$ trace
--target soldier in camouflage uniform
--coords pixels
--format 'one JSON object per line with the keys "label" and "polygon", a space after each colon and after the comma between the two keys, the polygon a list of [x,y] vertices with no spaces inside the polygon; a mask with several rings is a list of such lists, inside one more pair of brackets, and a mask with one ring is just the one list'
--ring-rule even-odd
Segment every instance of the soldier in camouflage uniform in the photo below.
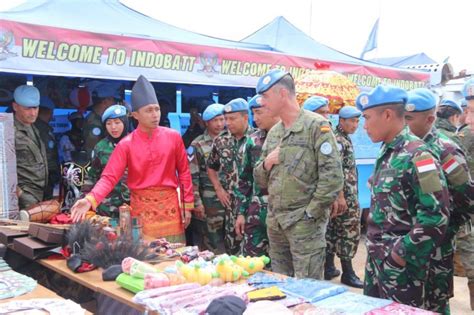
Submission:
{"label": "soldier in camouflage uniform", "polygon": [[270,247],[269,252],[272,263],[272,271],[300,278],[323,279],[326,242],[325,235],[331,205],[343,187],[343,176],[340,156],[337,150],[336,142],[328,121],[320,115],[301,109],[297,102],[294,81],[290,74],[278,69],[273,69],[258,80],[257,93],[262,95],[261,105],[272,113],[279,116],[281,120],[269,132],[262,149],[262,155],[254,170],[254,179],[261,189],[268,189],[268,211],[266,221]]}
{"label": "soldier in camouflage uniform", "polygon": [[341,278],[341,282],[352,287],[363,288],[363,282],[358,278],[353,269],[352,264],[352,260],[356,253],[360,238],[360,209],[358,199],[358,177],[353,147],[352,142],[349,135],[354,133],[357,129],[361,112],[353,106],[345,106],[339,112],[339,124],[336,129],[335,134],[338,150],[341,156],[344,176],[344,188],[339,194],[338,198],[333,205],[332,214],[327,228],[326,239],[327,244],[325,270],[325,279],[328,280],[339,275],[340,271],[335,268],[334,261],[335,253],[340,258],[343,271]]}
{"label": "soldier in camouflage uniform", "polygon": [[252,111],[254,120],[259,129],[249,136],[245,145],[242,169],[239,178],[235,193],[237,197],[237,207],[239,211],[236,224],[236,234],[244,236],[243,245],[243,255],[255,256],[268,255],[268,239],[265,221],[267,215],[268,193],[267,189],[261,189],[255,182],[253,176],[253,170],[261,154],[261,150],[266,138],[268,132],[279,120],[278,115],[272,115],[270,111],[266,108],[261,107],[260,100],[261,95],[255,95],[249,102],[249,106]]}
{"label": "soldier in camouflage uniform", "polygon": [[100,84],[96,89],[96,93],[97,97],[94,99],[94,104],[92,108],[91,112],[87,117],[84,123],[83,134],[84,144],[83,148],[87,151],[88,156],[91,156],[92,151],[98,142],[105,137],[105,130],[103,125],[101,121],[101,117],[105,110],[114,104],[115,104],[115,99],[117,92],[112,86],[105,84]]}
{"label": "soldier in camouflage uniform", "polygon": [[[125,107],[120,105],[113,105],[106,110],[102,116],[102,123],[104,124],[106,132],[106,137],[98,142],[91,154],[92,159],[85,184],[82,188],[83,192],[89,192],[99,179],[113,151],[120,140],[128,134],[126,127],[128,125],[127,112]],[[125,203],[130,204],[130,193],[126,183],[126,171],[125,174],[112,191],[97,208],[96,211],[99,215],[115,218],[119,218],[119,207]]]}
{"label": "soldier in camouflage uniform", "polygon": [[435,125],[436,128],[457,144],[460,148],[464,150],[463,146],[457,134],[457,128],[459,124],[462,112],[460,105],[453,101],[448,99],[443,99],[439,105],[437,113],[437,119]]}
{"label": "soldier in camouflage uniform", "polygon": [[429,307],[427,300],[431,293],[424,292],[430,279],[430,260],[439,248],[445,237],[449,219],[449,193],[441,167],[422,141],[411,133],[405,125],[404,117],[407,94],[404,90],[397,87],[379,85],[369,93],[361,93],[356,100],[358,108],[363,111],[365,123],[364,127],[373,142],[383,141],[371,181],[371,206],[367,222],[367,246],[368,256],[365,273],[364,294],[375,297],[390,299],[397,302],[421,308]]}
{"label": "soldier in camouflage uniform", "polygon": [[19,205],[20,209],[25,209],[32,205],[44,200],[44,193],[48,180],[48,164],[46,154],[46,148],[41,140],[39,132],[35,126],[33,125],[38,116],[38,108],[40,101],[40,95],[38,89],[32,86],[23,85],[15,88],[13,107],[14,112],[15,142],[15,147],[17,162],[17,169],[18,185],[17,189]]}
{"label": "soldier in camouflage uniform", "polygon": [[[236,186],[241,167],[243,154],[243,149],[248,137],[254,130],[248,125],[248,103],[244,100],[239,98],[233,100],[224,106],[224,116],[228,130],[223,131],[214,141],[212,146],[211,153],[207,162],[208,171],[208,175],[215,189],[217,196],[221,203],[225,208],[225,232],[224,241],[226,252],[234,255],[240,252],[240,245],[242,237],[236,235],[235,228],[235,224],[238,212],[236,207],[234,190]],[[219,180],[218,171],[222,173],[225,179],[223,182]]]}
{"label": "soldier in camouflage uniform", "polygon": [[[188,149],[188,154],[189,164],[193,182],[194,198],[195,207],[190,227],[192,229],[194,245],[198,245],[201,250],[209,250],[215,253],[220,253],[224,252],[224,223],[225,213],[224,208],[217,197],[216,192],[207,174],[207,161],[211,152],[213,140],[223,131],[225,124],[223,113],[224,106],[220,104],[212,104],[207,107],[203,114],[203,119],[206,125],[206,129],[203,134],[194,139]],[[221,182],[225,182],[223,178],[220,176]]]}
{"label": "soldier in camouflage uniform", "polygon": [[453,295],[453,260],[455,235],[458,231],[469,219],[469,213],[474,213],[474,202],[470,205],[474,197],[474,183],[471,179],[464,152],[450,139],[433,127],[436,118],[435,114],[436,108],[436,97],[430,90],[423,88],[409,91],[405,117],[411,132],[423,140],[433,154],[441,163],[446,178],[451,199],[449,226],[445,238],[440,247],[433,255],[430,270],[429,280],[427,284],[427,308],[443,314],[450,314],[449,300]]}

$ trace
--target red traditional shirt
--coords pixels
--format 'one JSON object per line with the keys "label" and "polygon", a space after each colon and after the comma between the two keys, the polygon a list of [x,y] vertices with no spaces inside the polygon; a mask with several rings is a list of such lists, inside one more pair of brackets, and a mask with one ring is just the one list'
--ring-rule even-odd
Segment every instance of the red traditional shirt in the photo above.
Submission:
{"label": "red traditional shirt", "polygon": [[187,156],[181,136],[175,130],[163,127],[158,127],[150,136],[138,128],[119,142],[113,152],[99,180],[89,194],[89,201],[91,195],[94,197],[96,204],[92,201],[94,209],[111,192],[122,176],[126,168],[128,168],[128,174],[127,185],[131,191],[153,187],[168,187],[175,188],[180,187],[181,194],[184,194],[184,206],[185,210],[192,210],[194,207],[194,202],[192,181],[188,164]]}

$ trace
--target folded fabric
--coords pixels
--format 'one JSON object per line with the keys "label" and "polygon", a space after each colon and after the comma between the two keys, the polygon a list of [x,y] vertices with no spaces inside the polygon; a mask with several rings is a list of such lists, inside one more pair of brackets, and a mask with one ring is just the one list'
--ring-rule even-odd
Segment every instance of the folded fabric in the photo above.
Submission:
{"label": "folded fabric", "polygon": [[393,303],[383,307],[372,310],[366,313],[365,315],[391,315],[395,314],[412,315],[435,315],[439,313],[437,313],[417,308],[414,307],[393,302]]}
{"label": "folded fabric", "polygon": [[12,270],[8,270],[6,271],[0,272],[0,300],[10,298],[16,297],[33,291],[37,284],[36,280],[29,277],[16,272]]}
{"label": "folded fabric", "polygon": [[341,312],[348,315],[355,315],[364,314],[374,309],[383,307],[393,302],[394,301],[371,297],[351,292],[346,292],[321,300],[314,304],[318,306],[336,312]]}
{"label": "folded fabric", "polygon": [[285,278],[279,278],[270,274],[262,272],[258,272],[253,275],[247,279],[247,283],[250,285],[259,286],[259,287],[266,286],[270,286],[279,283],[283,283],[286,281]]}
{"label": "folded fabric", "polygon": [[61,315],[65,314],[72,315],[84,315],[85,311],[80,305],[70,300],[58,299],[39,299],[17,300],[1,304],[0,305],[0,314],[9,314],[19,312],[22,314],[28,314],[32,313],[37,314],[45,312],[52,315]]}
{"label": "folded fabric", "polygon": [[137,293],[144,290],[144,279],[136,278],[129,275],[125,273],[121,273],[116,279],[116,283],[120,285],[123,288],[134,293]]}
{"label": "folded fabric", "polygon": [[274,286],[266,288],[264,288],[255,290],[247,293],[248,299],[252,302],[264,300],[277,300],[285,298],[286,296],[278,287]]}
{"label": "folded fabric", "polygon": [[310,279],[299,279],[289,278],[283,283],[276,284],[282,291],[288,294],[292,294],[294,296],[304,298],[308,302],[313,303],[327,298],[347,291],[347,288],[339,285],[335,285],[330,282]]}
{"label": "folded fabric", "polygon": [[293,315],[293,311],[290,310],[286,307],[274,301],[261,301],[253,303],[252,303],[247,306],[247,308],[243,314],[246,315],[258,315],[262,314],[283,315]]}

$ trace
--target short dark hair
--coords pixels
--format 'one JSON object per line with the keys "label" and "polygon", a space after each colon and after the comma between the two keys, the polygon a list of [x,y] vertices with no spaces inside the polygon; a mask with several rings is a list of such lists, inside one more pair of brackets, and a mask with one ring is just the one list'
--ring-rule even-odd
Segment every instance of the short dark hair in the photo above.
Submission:
{"label": "short dark hair", "polygon": [[388,103],[390,104],[386,104],[379,107],[378,113],[380,113],[386,109],[389,109],[394,111],[397,118],[404,118],[405,112],[405,104],[401,103]]}
{"label": "short dark hair", "polygon": [[455,115],[459,115],[462,114],[461,112],[454,108],[449,106],[440,106],[438,109],[436,114],[438,118],[445,118],[447,119]]}
{"label": "short dark hair", "polygon": [[276,83],[276,85],[281,86],[286,89],[288,90],[290,95],[295,95],[296,93],[295,89],[295,85],[293,77],[289,74],[288,74],[284,76]]}

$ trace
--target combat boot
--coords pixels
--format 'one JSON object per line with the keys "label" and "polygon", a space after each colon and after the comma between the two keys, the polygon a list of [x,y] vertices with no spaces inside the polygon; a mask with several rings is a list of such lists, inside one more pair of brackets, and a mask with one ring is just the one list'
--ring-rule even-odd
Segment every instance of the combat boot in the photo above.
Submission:
{"label": "combat boot", "polygon": [[468,285],[470,296],[470,302],[471,310],[474,310],[474,282],[470,282],[472,283],[468,283]]}
{"label": "combat boot", "polygon": [[341,260],[342,270],[343,270],[341,278],[341,283],[345,284],[352,287],[359,288],[363,288],[363,283],[360,279],[355,273],[353,269],[351,260]]}
{"label": "combat boot", "polygon": [[325,280],[330,280],[336,277],[337,277],[341,274],[339,270],[337,269],[336,268],[334,262],[335,255],[333,254],[327,254],[326,256],[325,267],[324,276]]}

